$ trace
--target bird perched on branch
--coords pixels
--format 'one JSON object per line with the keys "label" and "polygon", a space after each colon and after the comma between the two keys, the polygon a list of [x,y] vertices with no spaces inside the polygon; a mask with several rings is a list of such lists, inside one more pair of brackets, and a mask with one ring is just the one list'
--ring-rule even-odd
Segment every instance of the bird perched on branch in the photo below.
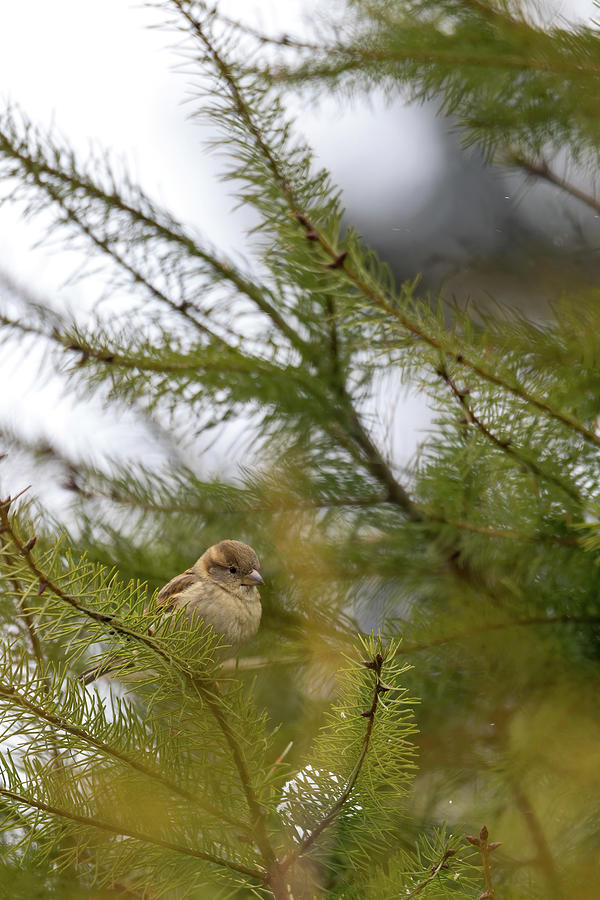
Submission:
{"label": "bird perched on branch", "polygon": [[[213,628],[216,634],[223,638],[229,655],[235,655],[238,649],[255,635],[258,629],[262,612],[258,586],[265,583],[259,572],[260,564],[254,549],[237,540],[224,540],[207,549],[192,567],[171,579],[158,593],[156,609],[164,614],[184,609],[190,622],[203,622]],[[123,668],[123,657],[115,657],[104,664],[85,671],[80,677],[86,685],[115,668]]]}

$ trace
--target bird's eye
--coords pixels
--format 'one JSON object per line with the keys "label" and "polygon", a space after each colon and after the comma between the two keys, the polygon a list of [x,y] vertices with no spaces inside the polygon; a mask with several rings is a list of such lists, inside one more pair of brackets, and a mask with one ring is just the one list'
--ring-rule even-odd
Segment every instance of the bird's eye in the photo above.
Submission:
{"label": "bird's eye", "polygon": [[237,568],[233,565],[229,567],[229,570],[231,574],[235,574],[237,572]]}

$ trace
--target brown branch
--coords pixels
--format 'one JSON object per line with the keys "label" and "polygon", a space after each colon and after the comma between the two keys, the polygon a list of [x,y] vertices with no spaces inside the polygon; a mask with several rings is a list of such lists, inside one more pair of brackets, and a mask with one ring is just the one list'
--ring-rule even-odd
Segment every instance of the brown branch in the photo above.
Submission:
{"label": "brown branch", "polygon": [[[28,607],[26,600],[26,592],[18,579],[13,577],[9,579],[12,585],[15,596],[15,600],[21,617],[24,621],[36,666],[45,693],[49,695],[51,691],[51,680],[49,674],[45,672],[46,662],[41,642],[37,631],[34,612]],[[63,765],[54,735],[49,735],[50,751],[57,769]],[[15,567],[15,559],[7,547],[3,547],[2,553],[6,560],[9,567]],[[9,508],[5,503],[0,510],[0,521]],[[17,498],[12,498],[8,503]],[[22,495],[23,491],[16,497]]]}
{"label": "brown branch", "polygon": [[330,48],[306,41],[284,34],[278,37],[269,35],[255,28],[229,16],[220,13],[213,4],[209,5],[204,2],[199,2],[198,5],[202,8],[207,15],[218,14],[218,20],[228,26],[252,37],[262,44],[267,44],[295,49],[303,49],[319,52],[332,52],[334,48]]}
{"label": "brown branch", "polygon": [[[171,3],[189,25],[209,56],[228,91],[237,114],[242,118],[259,152],[265,161],[291,212],[295,212],[298,204],[295,193],[276,156],[264,139],[229,67],[207,35],[200,21],[195,17],[181,0],[171,0]],[[354,448],[357,444],[361,452],[358,461],[362,464],[386,487],[390,500],[403,508],[409,517],[415,520],[420,518],[417,508],[405,489],[396,480],[388,464],[371,440],[353,407],[344,403],[343,416],[340,422],[341,427],[347,429],[351,440],[343,443],[356,459],[357,454]],[[299,349],[305,359],[310,359],[313,355],[304,343]],[[334,424],[330,431],[339,442],[340,435]]]}
{"label": "brown branch", "polygon": [[559,75],[590,75],[596,77],[600,76],[600,66],[588,63],[549,59],[547,55],[544,59],[540,54],[527,56],[470,52],[457,52],[455,48],[449,49],[439,46],[433,46],[423,49],[397,47],[392,50],[349,47],[340,46],[333,49],[333,53],[337,53],[339,61],[327,62],[319,66],[300,66],[296,69],[287,69],[278,76],[290,82],[299,79],[306,80],[333,77],[360,67],[364,72],[371,66],[388,65],[393,62],[404,65],[412,63],[430,67],[434,65],[457,67],[473,67],[483,69],[517,70],[549,73]]}
{"label": "brown branch", "polygon": [[408,518],[415,522],[422,521],[423,515],[406,490],[396,479],[390,466],[371,438],[349,400],[349,407],[348,412],[350,420],[350,434],[364,453],[362,462],[370,473],[381,483],[385,486],[387,493],[386,499],[404,510]]}
{"label": "brown branch", "polygon": [[552,474],[547,472],[536,463],[513,446],[510,440],[500,438],[486,426],[483,422],[475,413],[472,407],[467,400],[467,394],[459,389],[443,365],[439,366],[436,371],[445,382],[462,407],[468,420],[475,425],[484,437],[505,453],[515,459],[539,477],[554,484],[570,496],[577,503],[581,504],[581,498],[577,491]]}
{"label": "brown branch", "polygon": [[228,346],[226,342],[205,325],[189,314],[190,301],[178,303],[174,301],[149,280],[140,270],[128,263],[123,255],[119,254],[109,241],[98,236],[94,232],[61,197],[53,192],[50,186],[44,183],[44,187],[47,192],[61,207],[70,221],[80,229],[94,245],[108,256],[121,268],[130,275],[134,282],[141,285],[153,296],[191,324],[200,332],[207,335],[213,340]]}
{"label": "brown branch", "polygon": [[381,675],[384,660],[379,652],[374,660],[365,661],[365,666],[375,673],[375,681],[371,704],[370,708],[361,714],[367,720],[367,724],[362,742],[361,750],[343,791],[327,812],[295,849],[289,852],[279,865],[279,872],[283,875],[312,845],[317,839],[335,820],[350,797],[360,775],[370,747],[371,740],[380,693],[387,688],[382,684]]}
{"label": "brown branch", "polygon": [[419,883],[411,890],[401,894],[402,898],[409,898],[418,896],[428,885],[436,879],[442,870],[449,868],[448,859],[455,855],[455,849],[449,848],[445,850],[438,863],[433,866],[430,875]]}
{"label": "brown branch", "polygon": [[578,188],[551,170],[547,162],[542,159],[540,163],[516,153],[511,156],[509,160],[511,164],[524,170],[529,174],[540,178],[554,185],[585,204],[596,212],[600,214],[600,199]]}
{"label": "brown branch", "polygon": [[89,619],[111,631],[140,642],[150,649],[167,662],[173,662],[187,672],[189,669],[184,661],[164,650],[159,640],[148,634],[139,632],[122,622],[112,614],[101,613],[87,606],[68,594],[45,572],[38,566],[31,553],[32,548],[31,541],[24,543],[11,524],[8,513],[11,500],[7,500],[0,504],[0,516],[1,530],[7,532],[16,549],[30,570],[42,584],[58,598]]}
{"label": "brown branch", "polygon": [[0,786],[0,795],[33,809],[122,837],[130,838],[211,863],[239,873],[261,882],[265,880],[264,870],[245,866],[203,851],[154,837],[136,829],[122,827],[99,819],[74,813],[68,810],[62,809],[33,798],[20,795]]}
{"label": "brown branch", "polygon": [[266,812],[259,800],[251,779],[243,752],[227,718],[224,712],[224,706],[219,694],[217,683],[213,684],[210,690],[203,681],[191,675],[190,680],[210,710],[218,725],[228,745],[238,772],[251,817],[255,840],[260,850],[267,867],[273,866],[276,858],[266,827]]}
{"label": "brown branch", "polygon": [[229,67],[207,35],[201,23],[189,10],[183,0],[170,0],[172,4],[186,21],[212,60],[219,75],[228,89],[237,113],[242,117],[260,153],[266,162],[290,209],[294,209],[296,205],[295,195],[291,185],[281,169],[278,161],[270,148],[263,138],[261,130],[257,125],[247,104]]}
{"label": "brown branch", "polygon": [[581,548],[581,540],[575,537],[535,534],[524,534],[510,530],[481,525],[464,520],[450,519],[428,508],[426,512],[427,518],[445,525],[485,536],[505,540],[543,545],[553,545],[577,547]]}
{"label": "brown branch", "polygon": [[481,855],[485,886],[485,891],[480,896],[480,900],[496,900],[496,894],[492,879],[490,859],[490,854],[501,845],[500,842],[488,842],[488,830],[485,825],[480,829],[479,838],[467,834],[466,839],[470,844],[479,848]]}

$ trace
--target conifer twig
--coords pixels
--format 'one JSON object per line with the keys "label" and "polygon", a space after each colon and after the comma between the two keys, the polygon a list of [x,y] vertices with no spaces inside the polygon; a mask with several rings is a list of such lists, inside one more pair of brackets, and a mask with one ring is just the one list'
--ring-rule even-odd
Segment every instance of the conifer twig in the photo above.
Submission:
{"label": "conifer twig", "polygon": [[600,436],[588,428],[572,416],[562,410],[554,408],[545,398],[538,397],[519,384],[509,381],[494,371],[487,369],[475,360],[471,359],[462,351],[447,345],[440,339],[429,333],[419,324],[413,321],[403,312],[397,308],[393,300],[383,294],[374,286],[370,284],[349,264],[347,254],[336,249],[325,236],[304,213],[295,212],[296,218],[305,231],[311,234],[311,243],[319,245],[333,262],[332,267],[341,272],[367,297],[388,314],[395,319],[410,333],[431,347],[453,358],[455,362],[473,372],[484,380],[505,390],[584,437],[591,444],[600,447]]}
{"label": "conifer twig", "polygon": [[584,191],[572,184],[552,170],[546,160],[542,159],[538,162],[519,153],[514,153],[508,158],[511,164],[520,168],[530,175],[540,178],[554,185],[589,207],[600,214],[600,199],[595,196]]}
{"label": "conifer twig", "polygon": [[267,44],[295,49],[309,50],[317,52],[332,52],[334,48],[329,48],[288,35],[287,33],[280,36],[275,36],[269,35],[245,23],[219,12],[213,4],[209,5],[201,0],[197,3],[204,11],[207,15],[216,14],[220,22],[244,34],[251,36],[262,44]]}
{"label": "conifer twig", "polygon": [[115,748],[91,734],[83,728],[61,715],[51,712],[31,701],[13,685],[0,679],[0,699],[32,714],[41,720],[64,732],[76,737],[110,757],[135,770],[149,778],[157,781],[170,791],[189,801],[214,817],[244,831],[250,831],[249,825],[228,815],[221,806],[214,806],[193,792],[187,790],[151,767],[141,763],[133,757]]}
{"label": "conifer twig", "polygon": [[544,545],[549,544],[581,548],[581,540],[576,537],[571,537],[547,534],[523,534],[516,531],[488,526],[467,521],[448,518],[431,509],[427,509],[426,516],[432,520],[451,527],[489,537],[512,541]]}
{"label": "conifer twig", "polygon": [[393,63],[405,65],[412,63],[430,68],[434,66],[460,68],[493,69],[577,76],[586,75],[594,77],[600,76],[600,66],[593,63],[564,59],[551,59],[547,56],[500,53],[490,54],[485,47],[484,52],[457,50],[455,46],[443,46],[445,35],[437,46],[431,45],[424,47],[410,46],[389,48],[346,46],[334,48],[333,60],[317,65],[287,69],[279,76],[287,81],[317,79],[335,76],[359,68],[367,72],[369,67],[388,66]]}
{"label": "conifer twig", "polygon": [[490,861],[490,854],[502,844],[499,842],[488,842],[488,828],[484,825],[480,830],[479,837],[475,837],[471,835],[466,835],[466,839],[470,844],[479,848],[481,856],[484,875],[485,891],[480,896],[480,900],[496,900],[496,893],[493,886]]}
{"label": "conifer twig", "polygon": [[[38,634],[34,615],[26,602],[25,593],[22,586],[16,578],[11,578],[16,603],[25,624],[36,665],[45,693],[49,695],[51,690],[51,682],[49,674],[45,670],[46,662],[41,642]],[[51,734],[49,739],[51,752],[56,766],[62,766],[62,762],[54,735]],[[3,515],[10,507],[5,503],[12,503],[14,499],[23,494],[27,488],[14,498],[10,498],[2,504],[0,511],[0,522]],[[9,566],[14,566],[14,559],[8,548],[4,547],[2,552]]]}
{"label": "conifer twig", "polygon": [[438,365],[436,372],[442,378],[461,405],[469,422],[475,425],[484,437],[496,446],[503,452],[517,460],[520,464],[524,465],[539,477],[553,483],[581,505],[581,497],[571,486],[566,484],[560,479],[548,472],[513,446],[510,440],[499,438],[475,413],[471,405],[467,400],[467,392],[460,390],[443,365]]}
{"label": "conifer twig", "polygon": [[371,706],[360,714],[368,721],[363,738],[360,753],[349,776],[343,791],[327,812],[303,839],[295,849],[289,852],[279,864],[280,873],[284,874],[312,845],[317,839],[335,820],[350,797],[358,780],[368,753],[370,746],[380,694],[388,688],[383,684],[381,676],[384,660],[381,653],[377,652],[373,660],[368,660],[364,662],[365,667],[375,673],[375,680]]}
{"label": "conifer twig", "polygon": [[136,829],[128,828],[93,817],[81,815],[68,810],[57,807],[34,798],[19,794],[4,787],[0,787],[0,795],[18,804],[87,826],[119,836],[131,838],[220,866],[245,875],[260,882],[264,882],[265,874],[262,869],[252,868],[201,850],[197,850],[189,846],[168,841],[158,838]]}
{"label": "conifer twig", "polygon": [[251,779],[244,754],[227,718],[224,711],[224,705],[218,690],[218,686],[214,683],[209,690],[205,683],[193,675],[189,675],[189,680],[196,688],[210,710],[218,725],[228,745],[238,772],[246,800],[252,819],[252,824],[255,839],[267,867],[272,866],[275,861],[275,853],[266,829],[264,808],[259,800]]}
{"label": "conifer twig", "polygon": [[[270,292],[265,285],[259,285],[247,278],[230,262],[202,248],[182,230],[178,230],[174,223],[160,222],[127,202],[117,193],[108,193],[88,179],[78,177],[74,171],[66,172],[52,165],[45,160],[28,156],[21,147],[15,146],[8,135],[0,131],[0,150],[5,156],[15,159],[22,167],[28,178],[62,209],[68,219],[90,238],[92,234],[91,230],[68,204],[60,192],[42,177],[47,176],[67,185],[73,190],[82,190],[93,199],[101,202],[108,208],[122,212],[134,223],[151,229],[157,238],[162,238],[168,243],[176,244],[188,253],[190,257],[200,259],[220,278],[234,285],[236,289],[245,295],[265,314],[269,317],[280,332],[285,335],[296,349],[305,350],[307,345],[268,299]],[[106,242],[93,242],[106,252]]]}
{"label": "conifer twig", "polygon": [[451,848],[447,848],[444,852],[437,863],[433,866],[429,875],[415,886],[412,890],[402,893],[402,898],[409,898],[418,896],[428,885],[436,879],[442,870],[449,868],[448,859],[455,855],[455,850]]}

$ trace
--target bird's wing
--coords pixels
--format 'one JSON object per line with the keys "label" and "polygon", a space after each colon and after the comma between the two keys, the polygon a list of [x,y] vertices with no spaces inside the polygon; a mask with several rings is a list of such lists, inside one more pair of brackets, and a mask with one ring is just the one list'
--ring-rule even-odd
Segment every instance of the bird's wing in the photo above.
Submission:
{"label": "bird's wing", "polygon": [[160,590],[157,596],[157,610],[167,610],[175,601],[177,597],[192,585],[201,580],[198,575],[192,569],[188,569],[183,573],[174,577]]}

